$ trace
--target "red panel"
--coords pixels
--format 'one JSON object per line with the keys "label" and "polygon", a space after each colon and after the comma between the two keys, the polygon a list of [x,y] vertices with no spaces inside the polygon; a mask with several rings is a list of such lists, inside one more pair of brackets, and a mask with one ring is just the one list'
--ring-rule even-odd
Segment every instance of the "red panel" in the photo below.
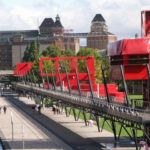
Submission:
{"label": "red panel", "polygon": [[[93,90],[96,91],[95,79],[94,74],[94,57],[89,57],[89,56],[87,57],[64,57],[46,58],[40,58],[39,62],[40,74],[42,76],[55,76],[56,78],[56,85],[59,86],[60,84],[60,82],[58,74],[58,69],[60,66],[60,65],[59,61],[66,60],[70,60],[71,66],[70,70],[71,69],[70,73],[68,73],[69,80],[71,88],[76,90],[78,89],[75,70],[76,68],[78,71],[78,60],[84,60],[86,61],[86,65],[88,68],[90,73],[91,83],[92,81]],[[85,73],[78,73],[78,76],[80,83],[82,89],[80,90],[85,91],[90,91],[90,89],[88,81],[88,76],[87,72],[83,72]],[[44,62],[44,61],[49,61],[53,60],[55,68],[55,72],[54,74],[50,73],[45,73],[43,68]],[[68,86],[67,78],[65,73],[60,73],[60,77],[65,87],[69,87]]]}
{"label": "red panel", "polygon": [[144,10],[146,11],[142,11],[141,14],[141,24],[142,32],[142,36],[149,37],[150,37],[150,10]]}
{"label": "red panel", "polygon": [[122,55],[129,55],[144,54],[149,54],[150,50],[150,38],[138,38],[136,39],[126,39],[114,42],[109,44],[108,47],[108,54],[109,56]]}
{"label": "red panel", "polygon": [[[109,95],[114,97],[116,102],[123,103],[125,99],[125,93],[123,92],[119,92],[118,90],[118,86],[115,84],[107,84],[108,93]],[[104,84],[100,84],[99,86],[99,90],[100,96],[106,96],[105,87],[104,89]]]}
{"label": "red panel", "polygon": [[125,79],[128,80],[147,80],[148,78],[147,74],[148,76],[146,65],[128,65],[130,66],[125,66],[124,70],[125,74]]}
{"label": "red panel", "polygon": [[16,66],[15,70],[14,71],[14,75],[17,76],[24,76],[29,72],[32,67],[33,63],[32,65],[32,62],[26,62],[24,63],[18,63]]}

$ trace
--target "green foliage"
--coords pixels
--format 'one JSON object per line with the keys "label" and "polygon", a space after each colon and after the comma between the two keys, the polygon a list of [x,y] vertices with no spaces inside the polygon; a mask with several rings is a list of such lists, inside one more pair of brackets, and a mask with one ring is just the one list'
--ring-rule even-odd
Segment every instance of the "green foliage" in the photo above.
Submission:
{"label": "green foliage", "polygon": [[[68,74],[70,72],[71,64],[70,60],[64,60],[59,62],[61,67],[60,69],[60,73],[65,73],[67,70]],[[64,51],[62,51],[62,56],[67,57],[71,56],[69,57],[74,56],[76,55],[74,50],[68,49]]]}
{"label": "green foliage", "polygon": [[[133,128],[128,127],[127,126],[125,131],[124,127],[123,129],[122,127],[122,131],[120,136],[123,137],[129,137],[128,133],[127,135],[126,129],[130,134],[131,133],[131,129]],[[113,133],[113,132],[111,128],[111,121],[109,120],[108,119],[106,123],[105,121],[104,128],[104,129],[112,133]],[[117,136],[118,135],[121,127],[121,124],[119,122],[115,122],[116,132]],[[141,130],[137,130],[137,137],[142,137],[143,135],[143,131]],[[100,118],[99,122],[100,126],[101,128],[104,120],[104,118]],[[86,113],[88,112],[85,113],[87,121],[88,119],[92,119],[90,117],[90,113]],[[79,117],[79,118],[83,120],[84,118],[83,113],[80,113]],[[76,114],[78,114],[79,113],[79,109],[75,109]],[[73,112],[71,112],[71,115],[73,115]],[[96,125],[96,122],[95,123]]]}
{"label": "green foliage", "polygon": [[77,56],[94,56],[95,59],[99,59],[100,57],[98,53],[95,49],[87,48],[81,48],[77,54]]}
{"label": "green foliage", "polygon": [[84,60],[78,60],[78,69],[79,73],[82,73],[87,71],[86,65],[86,61]]}
{"label": "green foliage", "polygon": [[[95,62],[95,66],[93,66],[95,69],[95,73],[96,83],[101,83],[102,81],[102,75],[101,70],[102,58],[98,52],[94,49],[88,48],[81,48],[79,52],[78,51],[77,56],[94,56]],[[85,60],[79,60],[78,63],[79,68],[79,72],[84,72],[86,71],[86,67],[85,62],[86,64]]]}
{"label": "green foliage", "polygon": [[[41,54],[37,51],[35,51],[36,47],[36,43],[34,42],[32,42],[26,49],[24,59],[24,61],[33,61],[33,67],[32,69],[35,76],[33,79],[36,81],[40,81],[42,80],[40,76],[39,75],[39,62],[38,64],[39,57],[52,57],[71,56],[75,56],[75,51],[74,51],[70,49],[61,52],[59,48],[53,45],[48,46]],[[79,52],[78,51],[77,56],[93,56],[95,60],[95,66],[93,66],[95,69],[95,73],[96,83],[101,83],[103,82],[101,70],[101,65],[104,64],[108,71],[106,71],[106,77],[108,80],[109,76],[109,62],[107,57],[103,56],[100,55],[95,49],[87,48],[81,48]],[[55,73],[55,67],[53,61],[44,61],[44,72],[51,73]],[[69,60],[64,60],[59,62],[61,67],[60,70],[61,73],[65,73],[66,72],[65,69],[66,69],[68,73],[70,72],[71,64]],[[78,63],[79,72],[86,72],[86,61],[84,60],[79,60]]]}
{"label": "green foliage", "polygon": [[62,51],[62,55],[65,56],[75,56],[76,55],[74,50],[68,49],[64,51]]}
{"label": "green foliage", "polygon": [[103,82],[102,73],[101,69],[102,61],[101,59],[96,59],[95,62],[95,75],[96,83],[102,83]]}
{"label": "green foliage", "polygon": [[61,56],[61,52],[59,48],[54,45],[51,45],[47,47],[42,53],[43,56],[46,57],[60,57]]}
{"label": "green foliage", "polygon": [[42,80],[40,75],[39,74],[39,59],[41,56],[40,52],[38,51],[36,51],[35,56],[33,63],[32,70],[31,69],[32,74],[32,78],[34,82],[39,82],[40,84],[41,80]]}
{"label": "green foliage", "polygon": [[59,61],[61,68],[60,69],[60,73],[66,73],[66,71],[69,73],[71,69],[71,64],[70,60],[61,60],[63,61]]}
{"label": "green foliage", "polygon": [[110,79],[110,68],[108,67],[110,67],[109,63],[109,59],[108,56],[104,55],[100,57],[101,63],[102,66],[103,64],[105,71],[105,75],[107,83],[111,81],[109,81]]}
{"label": "green foliage", "polygon": [[27,45],[26,49],[24,53],[23,62],[29,62],[29,61],[33,62],[36,58],[36,56],[38,52],[37,47],[37,43],[34,41],[29,44],[31,45]]}
{"label": "green foliage", "polygon": [[49,61],[44,61],[43,64],[44,62],[43,66],[44,64],[44,72],[47,73],[54,73],[55,72],[55,68],[53,67],[55,67],[53,61],[47,60]]}

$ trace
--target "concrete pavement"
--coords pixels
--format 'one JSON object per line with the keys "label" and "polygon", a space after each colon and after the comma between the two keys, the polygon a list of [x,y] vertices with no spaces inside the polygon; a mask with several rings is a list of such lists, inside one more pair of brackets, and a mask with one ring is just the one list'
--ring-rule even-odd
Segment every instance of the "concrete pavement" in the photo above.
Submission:
{"label": "concrete pavement", "polygon": [[[35,123],[35,124],[28,119],[28,118],[23,115],[12,106],[14,105],[12,105],[6,101],[5,102],[5,97],[1,97],[0,100],[0,107],[5,106],[7,106],[7,113],[1,112],[0,117],[0,136],[1,136],[4,143],[6,149],[17,149],[40,150],[40,149],[49,150],[49,149],[54,150],[70,149],[71,150],[71,148],[66,144],[51,133],[50,132],[43,129],[43,127],[38,124],[40,127],[37,127],[37,123]],[[44,131],[44,132],[41,130],[42,128]],[[45,133],[46,131],[46,135]]]}
{"label": "concrete pavement", "polygon": [[[101,131],[103,132],[98,132],[98,130],[96,126],[91,126],[93,127],[87,126],[85,126],[84,121],[80,119],[78,120],[80,121],[75,121],[73,116],[66,117],[65,113],[57,114],[54,115],[52,111],[52,108],[44,108],[43,110],[42,108],[42,113],[52,119],[66,128],[70,129],[72,131],[76,134],[80,135],[81,137],[94,140],[94,141],[107,147],[106,149],[117,150],[135,150],[135,147],[134,142],[132,142],[126,139],[121,139],[120,145],[119,143],[117,147],[115,147],[114,142],[114,140],[113,133],[109,132],[105,130]],[[19,97],[19,100],[29,105],[30,104],[35,104],[34,101],[34,100],[29,99],[25,97]],[[140,149],[142,150],[142,148]]]}
{"label": "concrete pavement", "polygon": [[[43,120],[43,122],[47,122],[47,126],[51,127],[49,128],[54,128],[53,132],[60,136],[62,138],[66,137],[68,139],[64,139],[65,143],[63,141],[59,142],[62,143],[60,145],[58,141],[54,145],[56,144],[56,147],[52,146],[52,147],[47,149],[70,149],[72,148],[65,144],[68,141],[75,146],[76,144],[78,149],[84,149],[93,150],[93,144],[96,145],[95,148],[97,150],[97,149],[101,149],[126,150],[135,150],[135,147],[129,147],[132,145],[127,145],[124,143],[122,143],[126,146],[114,148],[114,141],[113,134],[107,131],[103,130],[103,132],[98,132],[96,126],[91,127],[89,126],[85,126],[83,120],[75,121],[74,120],[73,116],[67,117],[66,117],[64,113],[60,114],[54,115],[51,109],[52,108],[46,108],[41,110],[43,115],[40,115],[37,113],[34,115],[30,113],[32,112],[28,113],[34,116],[31,116],[36,118],[40,121],[41,120]],[[45,139],[47,139],[47,134],[44,134],[45,132],[40,133],[39,130],[44,127],[37,128],[37,127],[38,126],[34,127],[35,124],[37,125],[37,123],[28,123],[28,124],[32,124],[33,129],[32,130],[28,135],[33,134],[33,137],[31,136],[33,140],[29,140],[31,141],[23,143],[25,138],[26,139],[30,137],[26,136],[23,134],[25,130],[28,131],[28,129],[27,129],[20,124],[20,128],[18,125],[18,135],[16,131],[16,135],[15,139],[17,139],[17,142],[20,143],[20,148],[24,146],[31,145],[37,145],[36,149],[45,149],[47,148],[47,144],[45,143]],[[19,100],[24,103],[28,105],[30,105],[34,104],[34,101],[25,97],[19,97]],[[7,133],[4,128],[3,130],[3,134],[9,137],[7,139],[7,140],[13,148],[12,135],[13,134],[10,134],[12,130],[10,129],[9,134],[7,135]],[[10,106],[9,107],[8,118],[7,120],[11,120],[11,112],[12,107],[9,103],[5,103]],[[97,145],[98,143],[103,144],[108,147],[106,148],[101,148]],[[35,141],[37,141],[36,138],[41,142],[39,147],[38,145]],[[54,142],[59,140],[54,136]],[[4,114],[0,116],[6,119]],[[42,118],[44,114],[48,118]],[[24,114],[21,118],[24,120]],[[21,119],[13,119],[17,121]],[[55,122],[53,122],[49,120],[53,120]],[[9,129],[10,127],[11,129],[11,125],[9,125]],[[41,139],[41,134],[42,134],[42,138]],[[34,114],[35,110],[33,110]],[[59,135],[59,133],[61,134],[63,135]],[[45,145],[45,147],[43,146],[41,145]],[[3,101],[5,102],[4,98]],[[132,146],[134,146],[133,143]],[[18,116],[18,111],[17,114]],[[61,127],[63,126],[64,128]],[[45,130],[47,129],[42,129]],[[34,148],[31,146],[30,147]]]}

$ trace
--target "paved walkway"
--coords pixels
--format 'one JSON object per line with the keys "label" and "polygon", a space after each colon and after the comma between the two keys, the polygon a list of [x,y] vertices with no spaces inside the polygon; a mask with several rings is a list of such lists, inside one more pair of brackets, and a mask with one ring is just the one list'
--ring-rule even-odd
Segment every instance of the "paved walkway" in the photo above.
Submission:
{"label": "paved walkway", "polygon": [[[51,138],[55,141],[60,141],[58,142],[54,142],[50,140],[53,145],[51,148],[48,148],[46,142],[45,138],[46,139],[48,140],[50,136],[52,135],[48,136],[41,131],[39,130],[43,127],[38,128],[32,123],[28,123],[28,124],[32,125],[33,129],[29,132],[29,129],[27,129],[27,125],[22,125],[22,123],[20,123],[20,128],[17,122],[16,126],[17,124],[18,126],[16,131],[18,130],[15,135],[15,139],[20,142],[20,147],[23,147],[28,145],[27,140],[25,141],[24,139],[29,139],[28,135],[33,133],[33,137],[31,136],[33,140],[31,140],[30,144],[33,145],[34,141],[37,137],[41,143],[41,149],[47,149],[45,148],[52,149],[62,149],[62,147],[66,150],[71,148],[65,144],[68,142],[77,147],[72,149],[76,149],[80,149],[93,150],[92,144],[96,145],[94,149],[96,150],[105,149],[105,148],[100,147],[100,145],[98,145],[98,143],[106,145],[107,147],[106,149],[129,150],[135,150],[135,148],[133,147],[125,147],[130,145],[123,146],[123,144],[127,144],[123,142],[122,147],[113,148],[114,146],[114,141],[113,134],[104,130],[102,131],[104,132],[98,132],[96,126],[90,127],[85,125],[83,121],[84,120],[74,121],[74,116],[66,117],[64,113],[60,114],[54,115],[51,109],[52,108],[46,108],[41,112],[48,118],[43,118],[43,115],[40,115],[33,110],[33,113],[35,113],[34,117],[39,121],[43,119],[44,121],[42,122],[47,122],[47,126],[45,127],[50,127],[53,133],[61,139],[62,138],[66,137],[68,139],[65,139],[64,138],[65,143],[57,139],[54,135],[51,137],[55,137],[56,138]],[[12,140],[11,127],[12,127],[10,123],[12,121],[9,121],[9,133],[7,136],[7,130],[3,122],[3,128],[0,124],[0,128],[2,128],[3,133],[7,139],[7,140],[11,145],[13,144]],[[29,105],[34,104],[34,101],[25,97],[19,97],[20,101]],[[9,111],[7,112],[7,116],[10,116],[6,118],[4,114],[0,115],[0,121],[2,116],[3,120],[7,119],[6,120],[11,120],[11,115],[12,107],[9,107]],[[14,121],[18,122],[23,121],[26,120],[24,116],[21,116],[22,120],[20,119],[14,119]],[[3,104],[8,104],[3,98],[2,100]],[[43,148],[42,145],[46,145]],[[48,122],[51,120],[50,124]],[[30,134],[24,134],[26,133],[25,132]],[[17,111],[17,115],[18,117],[18,113]],[[55,143],[59,143],[58,145]],[[38,144],[36,144],[37,146],[38,148]],[[7,124],[8,121],[5,123]],[[54,128],[54,130],[52,129],[51,128]],[[49,120],[46,119],[49,118]],[[61,135],[58,134],[61,133]],[[54,122],[51,121],[53,120]],[[63,126],[64,128],[61,127]]]}
{"label": "paved walkway", "polygon": [[[40,127],[37,127],[37,123],[35,124],[32,122],[18,111],[9,103],[7,101],[6,102],[4,97],[1,97],[0,100],[0,107],[3,106],[7,106],[7,113],[1,112],[0,117],[0,135],[4,141],[5,148],[8,149],[17,149],[40,150],[50,150],[48,149],[55,150],[69,149],[71,150],[71,148],[52,134],[44,129],[38,124]],[[43,129],[44,131],[44,132],[42,131]]]}
{"label": "paved walkway", "polygon": [[[66,117],[65,113],[57,114],[54,115],[52,111],[52,108],[44,108],[43,110],[42,108],[42,113],[60,124],[66,128],[70,129],[70,130],[84,138],[91,139],[98,143],[99,143],[106,146],[108,148],[106,149],[123,150],[135,150],[135,148],[133,144],[129,144],[129,141],[123,140],[121,145],[115,148],[114,147],[114,138],[112,133],[105,130],[101,131],[103,132],[98,132],[98,130],[96,126],[91,126],[93,127],[87,126],[86,127],[84,121],[80,119],[79,121],[75,121],[73,116]],[[34,100],[29,99],[25,97],[19,97],[19,100],[29,105],[31,104],[35,104],[34,101]],[[134,147],[129,147],[129,146],[133,146]]]}

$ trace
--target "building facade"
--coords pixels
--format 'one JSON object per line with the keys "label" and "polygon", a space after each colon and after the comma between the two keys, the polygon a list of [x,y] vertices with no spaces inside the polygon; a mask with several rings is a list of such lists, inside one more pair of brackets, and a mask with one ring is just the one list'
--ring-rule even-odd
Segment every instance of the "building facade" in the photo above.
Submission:
{"label": "building facade", "polygon": [[108,43],[112,42],[117,40],[117,36],[109,32],[108,33],[108,28],[106,24],[106,21],[105,20],[101,14],[96,14],[91,23],[91,30],[87,37],[87,47],[96,49],[101,50],[103,50],[107,48]]}
{"label": "building facade", "polygon": [[51,44],[55,45],[61,49],[63,51],[67,49],[71,49],[75,51],[76,54],[79,51],[80,47],[80,42],[79,38],[83,36],[84,35],[85,39],[87,36],[87,47],[96,49],[102,51],[100,50],[106,49],[108,43],[115,41],[118,38],[113,34],[109,32],[108,33],[108,28],[106,24],[105,20],[101,14],[96,14],[96,16],[92,20],[90,33],[80,33],[66,34],[63,26],[58,15],[56,17],[54,21],[52,18],[45,18],[39,27],[39,30],[27,30],[5,31],[0,31],[0,70],[3,69],[11,69],[18,63],[22,61],[27,45],[31,43],[33,41],[38,41],[39,45],[39,49],[41,53],[44,49],[45,49]]}
{"label": "building facade", "polygon": [[80,38],[68,37],[64,37],[64,28],[61,23],[60,18],[57,14],[55,21],[51,18],[45,18],[41,24],[39,28],[39,32],[38,30],[26,30],[6,31],[0,31],[0,70],[3,69],[11,69],[18,63],[22,61],[27,45],[31,43],[33,41],[38,41],[39,45],[39,51],[41,52],[45,49],[51,44],[55,45],[61,49],[62,50],[71,49],[77,51],[78,51],[80,46],[79,39]]}

